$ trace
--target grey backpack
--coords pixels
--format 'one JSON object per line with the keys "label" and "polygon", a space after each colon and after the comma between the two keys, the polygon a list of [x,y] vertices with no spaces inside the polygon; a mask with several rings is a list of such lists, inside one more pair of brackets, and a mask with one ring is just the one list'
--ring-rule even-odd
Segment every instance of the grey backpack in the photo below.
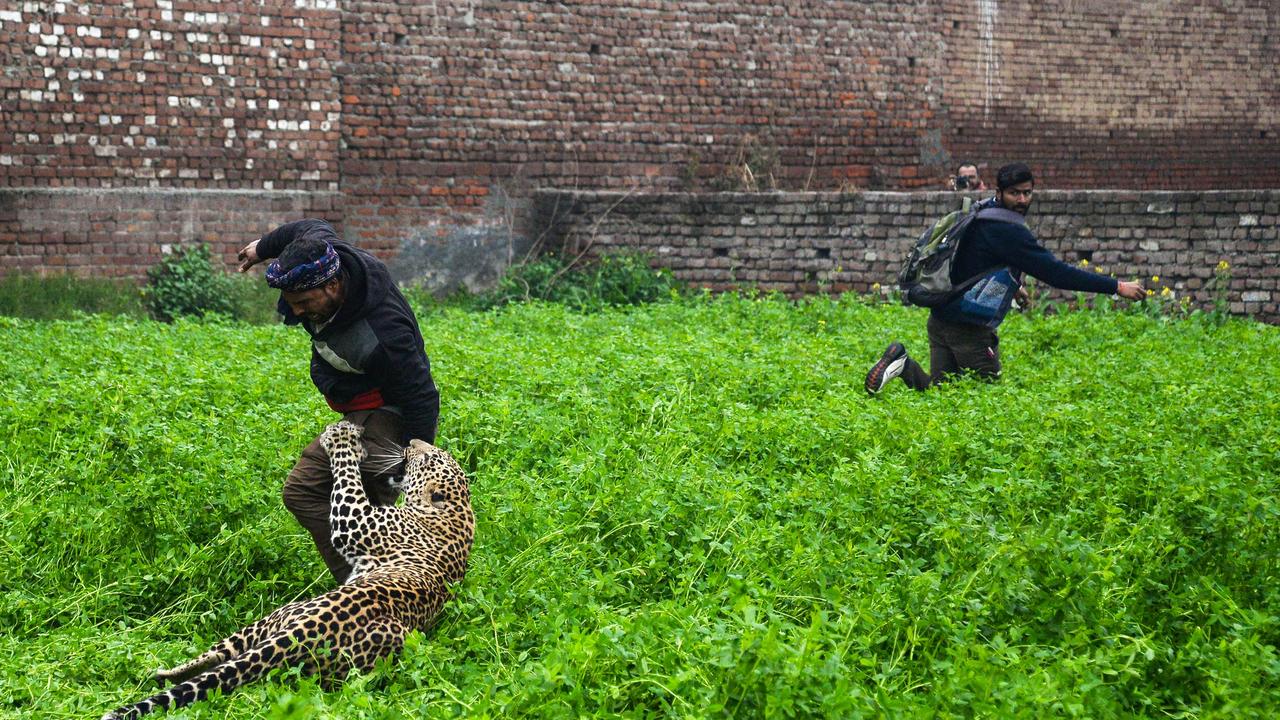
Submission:
{"label": "grey backpack", "polygon": [[965,197],[961,208],[945,215],[922,233],[910,252],[898,275],[898,286],[904,304],[933,308],[944,305],[963,293],[971,286],[994,268],[989,268],[957,285],[951,281],[951,272],[954,258],[972,222],[978,219],[991,220],[1026,225],[1022,215],[1001,207],[974,206],[971,198]]}

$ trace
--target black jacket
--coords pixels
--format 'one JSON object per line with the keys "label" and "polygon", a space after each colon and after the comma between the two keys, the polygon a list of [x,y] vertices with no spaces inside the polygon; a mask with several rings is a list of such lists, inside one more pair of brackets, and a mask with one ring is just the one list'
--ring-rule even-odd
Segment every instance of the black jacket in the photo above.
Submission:
{"label": "black jacket", "polygon": [[303,235],[317,235],[331,242],[339,256],[346,292],[344,303],[332,320],[319,329],[293,313],[282,297],[277,305],[286,325],[301,324],[312,337],[311,378],[332,408],[339,412],[380,407],[398,412],[402,416],[407,439],[417,438],[434,443],[439,413],[439,394],[431,376],[430,365],[415,315],[394,283],[385,264],[368,253],[339,240],[329,224],[321,220],[308,219],[282,225],[261,238],[256,251],[262,261],[278,257],[288,243]]}

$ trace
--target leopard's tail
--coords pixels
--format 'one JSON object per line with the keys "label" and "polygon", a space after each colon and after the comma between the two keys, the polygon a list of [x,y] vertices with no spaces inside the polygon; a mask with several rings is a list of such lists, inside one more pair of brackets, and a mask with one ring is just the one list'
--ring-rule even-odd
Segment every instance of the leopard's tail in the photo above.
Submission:
{"label": "leopard's tail", "polygon": [[220,642],[217,646],[194,659],[171,669],[157,669],[153,676],[160,687],[172,683],[179,683],[207,670],[211,667],[226,661],[226,659],[239,650],[230,646],[231,639]]}
{"label": "leopard's tail", "polygon": [[291,633],[281,633],[268,639],[238,656],[174,686],[167,690],[135,703],[118,708],[103,715],[102,720],[130,720],[160,709],[171,709],[185,706],[204,699],[215,689],[225,694],[241,686],[258,680],[277,667],[308,665],[307,660],[317,651],[312,643],[298,640]]}

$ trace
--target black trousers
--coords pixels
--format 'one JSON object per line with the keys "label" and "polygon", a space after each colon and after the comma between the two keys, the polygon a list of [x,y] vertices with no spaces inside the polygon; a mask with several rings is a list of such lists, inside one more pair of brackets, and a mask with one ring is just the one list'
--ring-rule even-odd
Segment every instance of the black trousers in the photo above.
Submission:
{"label": "black trousers", "polygon": [[961,373],[970,372],[987,379],[997,379],[1001,371],[997,333],[992,329],[981,326],[943,320],[931,314],[927,324],[927,330],[930,347],[930,372],[926,372],[917,361],[908,357],[902,375],[907,385],[917,390],[924,390]]}

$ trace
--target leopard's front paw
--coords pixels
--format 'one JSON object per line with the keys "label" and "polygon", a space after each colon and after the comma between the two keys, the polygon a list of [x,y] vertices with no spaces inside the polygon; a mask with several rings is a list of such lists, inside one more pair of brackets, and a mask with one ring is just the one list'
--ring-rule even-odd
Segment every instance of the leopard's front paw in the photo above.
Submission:
{"label": "leopard's front paw", "polygon": [[319,441],[326,452],[332,455],[335,449],[357,445],[364,432],[364,428],[348,421],[345,420],[328,425]]}

